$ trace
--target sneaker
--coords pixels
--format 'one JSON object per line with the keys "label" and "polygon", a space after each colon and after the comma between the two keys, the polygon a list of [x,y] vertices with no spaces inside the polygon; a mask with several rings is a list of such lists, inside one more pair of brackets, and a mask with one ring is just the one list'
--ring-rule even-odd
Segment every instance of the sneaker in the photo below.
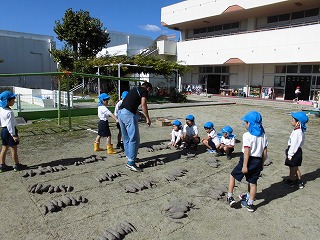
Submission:
{"label": "sneaker", "polygon": [[15,165],[14,164],[13,168],[15,172],[27,169],[28,167],[29,166],[19,163]]}
{"label": "sneaker", "polygon": [[126,167],[131,170],[137,172],[142,172],[142,169],[136,166],[136,164],[131,165],[127,164],[126,163]]}
{"label": "sneaker", "polygon": [[299,189],[303,189],[305,187],[304,183],[300,180],[298,180],[298,185]]}
{"label": "sneaker", "polygon": [[0,167],[0,173],[3,172],[11,170],[13,168],[11,168],[5,164],[1,164]]}
{"label": "sneaker", "polygon": [[186,143],[184,142],[180,145],[180,149],[184,149],[186,145]]}
{"label": "sneaker", "polygon": [[290,187],[295,187],[296,185],[295,181],[293,181],[288,178],[284,179],[282,179],[284,180],[282,181]]}
{"label": "sneaker", "polygon": [[217,158],[219,156],[223,156],[225,154],[222,152],[217,152],[216,154]]}
{"label": "sneaker", "polygon": [[227,160],[231,160],[232,158],[232,156],[231,155],[227,155]]}
{"label": "sneaker", "polygon": [[234,206],[236,202],[232,196],[227,198],[227,202],[228,202],[230,207],[233,207]]}
{"label": "sneaker", "polygon": [[216,154],[217,153],[216,150],[209,149],[208,152],[209,153]]}
{"label": "sneaker", "polygon": [[246,201],[247,197],[247,193],[243,193],[239,195],[239,199],[245,201]]}
{"label": "sneaker", "polygon": [[241,206],[244,208],[245,208],[250,212],[254,212],[255,211],[254,206],[253,204],[249,205],[246,200],[242,200],[241,202]]}

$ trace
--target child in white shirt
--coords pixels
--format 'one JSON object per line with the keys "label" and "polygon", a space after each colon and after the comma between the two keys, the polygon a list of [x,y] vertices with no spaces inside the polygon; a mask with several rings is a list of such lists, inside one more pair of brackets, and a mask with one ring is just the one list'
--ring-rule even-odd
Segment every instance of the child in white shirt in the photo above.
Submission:
{"label": "child in white shirt", "polygon": [[196,150],[198,145],[200,141],[200,138],[198,134],[198,128],[195,123],[195,117],[191,114],[190,114],[186,116],[186,123],[183,128],[183,135],[181,148],[185,148],[184,147],[188,148],[192,148]]}
{"label": "child in white shirt", "polygon": [[222,135],[220,140],[221,142],[221,143],[218,149],[218,155],[222,155],[224,151],[225,152],[227,156],[227,159],[231,161],[232,157],[231,155],[234,150],[235,142],[235,135],[232,134],[233,130],[230,126],[226,126],[221,129],[221,131]]}
{"label": "child in white shirt", "polygon": [[178,120],[174,120],[172,123],[172,130],[170,134],[170,136],[171,140],[169,145],[179,148],[181,144],[181,139],[183,138],[182,127],[182,123]]}
{"label": "child in white shirt", "polygon": [[211,153],[216,153],[220,145],[220,141],[218,136],[217,133],[214,128],[214,124],[211,122],[207,122],[204,124],[204,128],[209,137],[205,138],[204,138],[200,141],[208,148],[208,152]]}

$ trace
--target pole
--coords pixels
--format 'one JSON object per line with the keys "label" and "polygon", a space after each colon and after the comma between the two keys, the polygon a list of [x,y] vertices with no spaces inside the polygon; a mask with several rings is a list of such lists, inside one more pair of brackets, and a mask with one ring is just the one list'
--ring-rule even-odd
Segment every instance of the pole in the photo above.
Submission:
{"label": "pole", "polygon": [[[101,91],[100,86],[100,76],[98,79],[98,85],[97,89],[98,93],[97,93],[99,96]],[[98,70],[97,74],[100,75],[100,66],[98,66]]]}
{"label": "pole", "polygon": [[58,81],[58,124],[60,127],[61,123],[61,79],[59,76]]}
{"label": "pole", "polygon": [[[118,100],[120,100],[121,91],[120,86],[120,80],[118,80]],[[120,78],[121,72],[121,63],[118,63],[118,78]]]}
{"label": "pole", "polygon": [[68,112],[69,128],[70,131],[71,129],[71,114],[70,103],[70,99],[69,84],[69,78],[71,77],[67,76],[67,98]]}

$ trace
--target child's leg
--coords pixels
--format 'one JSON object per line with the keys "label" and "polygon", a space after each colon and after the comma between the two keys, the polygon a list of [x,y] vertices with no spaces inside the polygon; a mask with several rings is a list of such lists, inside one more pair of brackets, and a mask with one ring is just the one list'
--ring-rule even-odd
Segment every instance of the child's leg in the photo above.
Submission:
{"label": "child's leg", "polygon": [[11,152],[12,158],[14,162],[16,165],[19,164],[17,149],[17,145],[10,147],[9,148]]}
{"label": "child's leg", "polygon": [[297,167],[289,167],[290,171],[289,175],[289,179],[293,181],[297,179]]}
{"label": "child's leg", "polygon": [[98,143],[100,143],[101,136],[99,135],[97,135],[95,142]]}
{"label": "child's leg", "polygon": [[253,184],[251,182],[248,186],[248,191],[250,194],[250,198],[248,200],[248,204],[251,205],[252,205],[256,195],[257,189],[257,184]]}
{"label": "child's leg", "polygon": [[204,139],[203,138],[202,142],[207,148],[212,149],[209,145],[208,142],[208,140]]}
{"label": "child's leg", "polygon": [[235,178],[230,174],[229,180],[228,191],[228,197],[232,196],[235,185]]}
{"label": "child's leg", "polygon": [[106,143],[107,145],[111,145],[111,136],[108,136],[106,139]]}
{"label": "child's leg", "polygon": [[8,146],[6,146],[2,145],[2,147],[0,157],[0,164],[5,164],[5,160],[7,151],[8,150]]}

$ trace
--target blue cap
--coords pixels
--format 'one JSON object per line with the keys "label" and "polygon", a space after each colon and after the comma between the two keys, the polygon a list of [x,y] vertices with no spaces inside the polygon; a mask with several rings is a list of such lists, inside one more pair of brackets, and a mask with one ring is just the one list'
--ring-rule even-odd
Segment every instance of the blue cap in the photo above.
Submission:
{"label": "blue cap", "polygon": [[204,124],[204,128],[211,129],[215,128],[214,127],[214,124],[211,122],[207,122]]}
{"label": "blue cap", "polygon": [[124,91],[121,96],[122,100],[123,99],[127,96],[128,92],[129,91]]}
{"label": "blue cap", "polygon": [[172,125],[177,125],[175,126],[179,127],[183,124],[178,120],[174,120],[172,123]]}
{"label": "blue cap", "polygon": [[226,126],[222,128],[221,131],[223,133],[227,133],[228,135],[232,134],[233,130],[230,126]]}
{"label": "blue cap", "polygon": [[98,106],[102,106],[102,104],[103,106],[102,101],[108,99],[106,100],[110,99],[110,96],[108,94],[104,93],[100,94],[98,98],[99,98],[99,101]]}
{"label": "blue cap", "polygon": [[16,94],[15,94],[10,91],[5,91],[1,93],[0,96],[0,104],[2,108],[5,108],[6,107],[8,103],[8,99],[11,99],[16,97]]}
{"label": "blue cap", "polygon": [[186,120],[194,121],[195,119],[195,117],[191,114],[190,114],[186,116]]}
{"label": "blue cap", "polygon": [[262,117],[260,113],[256,111],[250,111],[242,118],[240,119],[249,123],[249,125],[248,129],[249,133],[255,136],[260,136],[264,133],[264,129],[262,125]]}
{"label": "blue cap", "polygon": [[303,112],[292,112],[291,115],[293,118],[297,119],[300,123],[301,128],[303,132],[305,132],[307,128],[306,125],[306,124],[308,121],[309,120],[307,115]]}

